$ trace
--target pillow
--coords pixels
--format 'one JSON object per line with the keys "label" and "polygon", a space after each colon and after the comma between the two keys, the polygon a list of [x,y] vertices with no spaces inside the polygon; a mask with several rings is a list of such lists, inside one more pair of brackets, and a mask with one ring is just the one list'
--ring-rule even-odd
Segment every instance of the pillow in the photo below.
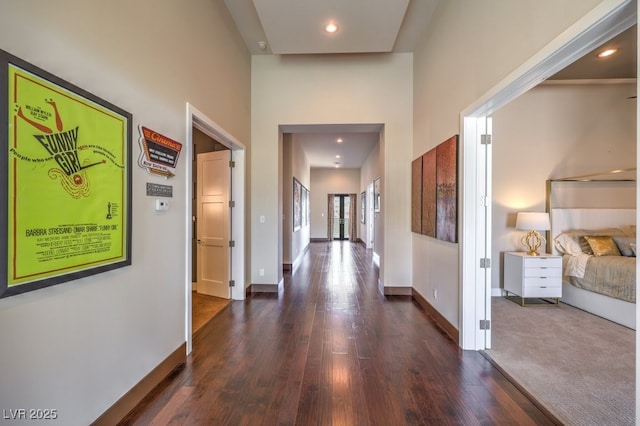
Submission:
{"label": "pillow", "polygon": [[579,243],[574,240],[571,235],[565,234],[559,234],[554,240],[554,244],[556,248],[560,253],[564,254],[568,254],[574,256],[583,253],[583,251]]}
{"label": "pillow", "polygon": [[592,248],[587,240],[585,235],[581,235],[577,236],[582,252],[587,253],[585,254],[593,255],[594,253]]}
{"label": "pillow", "polygon": [[612,236],[602,236],[588,235],[584,237],[589,244],[595,256],[620,256],[620,252],[618,249]]}
{"label": "pillow", "polygon": [[593,230],[577,229],[566,232],[574,241],[578,242],[583,252],[587,254],[593,255],[594,253],[592,248],[585,238],[587,236],[626,236],[622,229],[618,228],[605,228],[601,229]]}
{"label": "pillow", "polygon": [[626,236],[631,237],[635,237],[636,235],[636,225],[623,225],[620,227]]}
{"label": "pillow", "polygon": [[581,230],[574,230],[566,232],[562,234],[576,242],[579,246],[582,252],[589,254],[593,254],[592,250],[588,243],[585,239],[584,236],[588,234],[588,231],[579,229]]}
{"label": "pillow", "polygon": [[635,244],[635,237],[626,237],[614,236],[613,238],[620,252],[624,256],[634,256],[634,253],[631,244]]}

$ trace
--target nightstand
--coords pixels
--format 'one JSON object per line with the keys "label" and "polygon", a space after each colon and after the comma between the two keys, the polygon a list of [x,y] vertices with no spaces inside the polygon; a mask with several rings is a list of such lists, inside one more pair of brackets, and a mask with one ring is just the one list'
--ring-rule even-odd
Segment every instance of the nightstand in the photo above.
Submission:
{"label": "nightstand", "polygon": [[524,252],[506,252],[504,256],[504,290],[519,297],[521,306],[530,306],[524,302],[526,298],[549,299],[554,299],[557,306],[562,295],[562,260],[561,256],[546,254],[542,254],[538,256],[531,256]]}

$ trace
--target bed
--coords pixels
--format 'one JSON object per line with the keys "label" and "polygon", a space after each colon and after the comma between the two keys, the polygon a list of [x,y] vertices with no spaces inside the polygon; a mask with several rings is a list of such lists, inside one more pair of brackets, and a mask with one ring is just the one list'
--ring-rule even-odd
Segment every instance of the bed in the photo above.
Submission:
{"label": "bed", "polygon": [[594,209],[572,208],[552,208],[550,212],[551,219],[550,246],[552,253],[563,256],[563,285],[562,302],[574,306],[633,329],[636,329],[636,278],[635,235],[636,209]]}

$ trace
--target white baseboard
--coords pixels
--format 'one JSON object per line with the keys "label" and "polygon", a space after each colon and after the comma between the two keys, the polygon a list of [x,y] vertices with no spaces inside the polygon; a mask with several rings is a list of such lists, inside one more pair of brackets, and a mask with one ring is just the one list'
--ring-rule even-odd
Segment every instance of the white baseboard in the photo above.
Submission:
{"label": "white baseboard", "polygon": [[501,288],[492,288],[492,297],[503,297],[504,295],[503,289]]}

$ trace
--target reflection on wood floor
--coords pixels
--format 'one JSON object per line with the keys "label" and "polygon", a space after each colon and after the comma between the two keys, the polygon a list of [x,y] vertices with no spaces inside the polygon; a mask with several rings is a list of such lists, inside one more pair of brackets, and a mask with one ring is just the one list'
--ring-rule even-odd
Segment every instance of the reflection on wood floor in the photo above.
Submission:
{"label": "reflection on wood floor", "polygon": [[205,324],[214,317],[222,310],[229,305],[230,300],[202,294],[192,291],[192,332],[195,333]]}
{"label": "reflection on wood floor", "polygon": [[121,425],[372,425],[552,425],[551,421],[478,352],[461,350],[409,296],[384,296],[378,289],[378,269],[373,266],[371,252],[361,245],[347,242],[312,243],[293,273],[285,274],[283,290],[278,293],[254,293],[244,301],[233,302],[202,328],[193,338],[193,351],[182,368],[177,369],[137,406]]}

